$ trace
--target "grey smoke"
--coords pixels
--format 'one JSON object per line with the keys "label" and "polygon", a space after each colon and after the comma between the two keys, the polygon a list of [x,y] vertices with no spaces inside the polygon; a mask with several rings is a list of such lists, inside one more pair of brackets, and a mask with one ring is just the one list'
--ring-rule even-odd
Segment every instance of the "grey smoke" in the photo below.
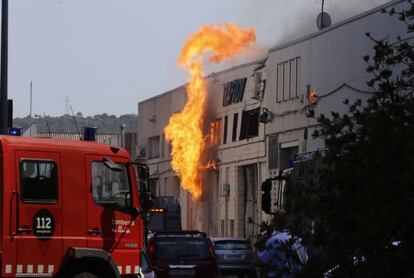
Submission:
{"label": "grey smoke", "polygon": [[[236,59],[231,60],[218,65],[206,64],[206,73],[217,72],[230,67],[266,57],[268,48],[269,49],[318,31],[316,24],[316,19],[321,10],[321,6],[322,0],[239,0],[238,3],[244,9],[237,9],[244,11],[238,16],[244,20],[237,23],[243,27],[250,27],[255,28],[257,37],[256,49],[248,54],[242,54]],[[389,2],[389,0],[325,0],[324,11],[330,15],[333,24]]]}
{"label": "grey smoke", "polygon": [[[258,35],[258,43],[269,48],[301,37],[317,31],[316,23],[316,19],[321,10],[321,6],[322,0],[262,0],[258,1],[242,0],[239,2],[245,7],[244,12],[244,17],[248,19],[246,23],[256,27]],[[330,14],[333,24],[388,2],[390,0],[325,0],[324,11]]]}

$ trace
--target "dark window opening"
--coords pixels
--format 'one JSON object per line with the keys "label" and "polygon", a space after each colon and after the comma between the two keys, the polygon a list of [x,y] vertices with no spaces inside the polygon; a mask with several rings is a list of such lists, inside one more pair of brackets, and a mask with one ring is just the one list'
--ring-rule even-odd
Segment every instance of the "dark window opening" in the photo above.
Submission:
{"label": "dark window opening", "polygon": [[237,139],[237,133],[238,117],[238,113],[235,113],[233,116],[233,121],[232,138],[232,142],[235,142]]}
{"label": "dark window opening", "polygon": [[23,160],[21,163],[21,190],[22,200],[25,202],[48,203],[56,203],[57,199],[58,178],[57,175],[57,166],[56,162],[48,161]]}
{"label": "dark window opening", "polygon": [[293,161],[296,154],[298,154],[298,146],[292,146],[294,147],[282,148],[280,150],[280,170],[282,170],[293,167]]}
{"label": "dark window opening", "polygon": [[251,110],[247,111],[243,111],[242,116],[241,128],[240,133],[240,140],[252,138],[258,136],[259,122],[259,108],[258,108]]}
{"label": "dark window opening", "polygon": [[227,142],[227,136],[228,120],[228,116],[225,116],[224,119],[224,123],[223,138],[223,144],[226,144]]}

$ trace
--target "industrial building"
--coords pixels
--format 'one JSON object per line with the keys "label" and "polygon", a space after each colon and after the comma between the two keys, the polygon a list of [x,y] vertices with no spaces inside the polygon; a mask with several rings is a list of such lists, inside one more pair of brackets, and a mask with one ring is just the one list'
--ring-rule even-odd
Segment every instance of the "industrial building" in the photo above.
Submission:
{"label": "industrial building", "polygon": [[[346,113],[349,108],[343,103],[347,98],[350,103],[358,99],[365,100],[373,94],[366,83],[371,77],[366,71],[367,65],[362,56],[373,54],[373,43],[364,33],[368,32],[375,38],[393,40],[399,35],[404,34],[406,26],[395,18],[380,12],[385,8],[395,7],[398,11],[408,4],[404,1],[395,0],[297,40],[270,49],[266,58],[207,75],[208,85],[208,100],[205,132],[211,135],[207,153],[210,159],[216,162],[218,168],[205,171],[206,185],[200,202],[194,203],[186,192],[180,188],[180,182],[170,165],[170,147],[163,134],[163,130],[172,114],[181,110],[186,102],[185,85],[138,103],[138,152],[150,167],[152,192],[158,195],[170,195],[180,199],[183,229],[201,229],[212,236],[250,237],[254,240],[258,228],[257,223],[268,218],[261,210],[260,186],[264,180],[289,167],[295,154],[325,148],[324,143],[319,139],[314,139],[311,134],[318,126],[316,118],[321,114],[329,115],[331,111]],[[310,117],[311,109],[315,115]]]}

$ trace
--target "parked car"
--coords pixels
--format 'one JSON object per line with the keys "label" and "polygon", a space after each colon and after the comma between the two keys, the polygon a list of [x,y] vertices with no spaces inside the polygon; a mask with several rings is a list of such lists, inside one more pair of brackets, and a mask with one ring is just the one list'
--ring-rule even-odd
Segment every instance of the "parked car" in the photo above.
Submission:
{"label": "parked car", "polygon": [[205,233],[197,231],[164,231],[154,233],[148,241],[148,254],[156,274],[157,278],[172,277],[192,277],[209,278],[220,277],[220,273],[217,262],[212,243]]}
{"label": "parked car", "polygon": [[152,266],[151,262],[148,257],[145,251],[143,249],[140,253],[141,259],[141,264],[140,273],[140,277],[145,278],[155,278],[155,272]]}
{"label": "parked car", "polygon": [[257,273],[256,263],[255,256],[251,243],[249,241],[239,238],[212,238],[213,243],[220,270],[222,275],[237,275],[240,277],[256,277]]}

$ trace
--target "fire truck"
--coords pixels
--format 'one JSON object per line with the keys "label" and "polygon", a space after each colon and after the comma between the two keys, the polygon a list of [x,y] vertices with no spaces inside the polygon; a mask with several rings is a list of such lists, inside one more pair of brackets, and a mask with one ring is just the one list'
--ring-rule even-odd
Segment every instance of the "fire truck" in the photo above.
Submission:
{"label": "fire truck", "polygon": [[1,277],[139,277],[150,270],[144,251],[144,223],[142,219],[144,198],[140,198],[139,175],[146,175],[145,167],[133,163],[127,151],[119,147],[88,141],[72,141],[0,135],[0,265]]}

